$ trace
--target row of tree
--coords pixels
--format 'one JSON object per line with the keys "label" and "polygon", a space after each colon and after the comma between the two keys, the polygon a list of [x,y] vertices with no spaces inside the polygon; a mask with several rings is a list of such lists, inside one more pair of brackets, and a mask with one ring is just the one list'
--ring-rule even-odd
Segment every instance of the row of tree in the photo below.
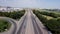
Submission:
{"label": "row of tree", "polygon": [[60,17],[60,14],[55,14],[57,13],[52,12],[40,11],[37,10],[39,13],[45,15],[50,16],[55,18]]}
{"label": "row of tree", "polygon": [[24,15],[25,11],[26,10],[20,10],[22,11],[18,11],[8,12],[0,12],[0,16],[9,17],[14,19],[18,19]]}
{"label": "row of tree", "polygon": [[42,10],[53,11],[60,11],[60,9],[44,9]]}
{"label": "row of tree", "polygon": [[45,17],[44,18],[43,14],[39,13],[39,11],[32,10],[34,11],[33,12],[42,22],[47,28],[48,30],[52,32],[52,34],[60,34],[60,18],[53,18],[49,20]]}

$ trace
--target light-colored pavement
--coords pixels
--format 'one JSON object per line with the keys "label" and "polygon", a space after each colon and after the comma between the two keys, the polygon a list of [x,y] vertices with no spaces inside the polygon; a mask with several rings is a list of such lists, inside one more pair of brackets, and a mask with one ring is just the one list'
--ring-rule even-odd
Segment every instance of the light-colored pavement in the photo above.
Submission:
{"label": "light-colored pavement", "polygon": [[22,24],[20,20],[19,24],[20,22],[20,28],[18,30],[17,34],[34,34],[34,30],[32,22],[31,17],[30,11],[26,10],[26,13],[23,20],[22,19]]}
{"label": "light-colored pavement", "polygon": [[25,30],[27,18],[27,12],[25,12],[24,16],[22,16],[20,20],[17,22],[20,24],[17,25],[18,27],[16,34],[21,34],[25,33]]}
{"label": "light-colored pavement", "polygon": [[34,31],[33,24],[32,23],[31,14],[29,10],[26,11],[28,11],[27,18],[27,22],[25,34],[35,34]]}
{"label": "light-colored pavement", "polygon": [[[45,26],[43,25],[42,22],[35,16],[35,14],[34,15],[31,9],[27,9],[26,12],[23,17],[21,17],[21,19],[19,21],[15,21],[15,24],[13,20],[9,20],[9,21],[12,21],[14,25],[12,25],[12,27],[11,27],[12,29],[9,31],[9,33],[6,33],[6,34],[48,34],[48,31]],[[12,31],[10,32],[10,31]],[[11,33],[11,32],[13,32]]]}
{"label": "light-colored pavement", "polygon": [[20,27],[18,30],[17,34],[48,34],[48,31],[42,23],[43,22],[39,21],[39,19],[33,14],[32,10],[28,9],[25,11],[27,12],[22,22],[22,24],[20,21],[19,23],[21,23]]}
{"label": "light-colored pavement", "polygon": [[35,34],[48,34],[48,30],[47,29],[37,17],[34,13],[33,15],[32,9],[31,12],[32,20],[35,26],[35,31],[36,29]]}
{"label": "light-colored pavement", "polygon": [[0,33],[1,34],[15,34],[17,28],[16,23],[17,21],[7,17],[0,17],[0,19],[3,19],[7,21],[12,24],[10,29],[2,33]]}

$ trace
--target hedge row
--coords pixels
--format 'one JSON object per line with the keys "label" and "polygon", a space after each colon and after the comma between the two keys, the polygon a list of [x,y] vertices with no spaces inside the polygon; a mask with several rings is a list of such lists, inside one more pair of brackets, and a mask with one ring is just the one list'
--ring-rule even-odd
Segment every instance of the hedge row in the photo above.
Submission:
{"label": "hedge row", "polygon": [[20,10],[22,11],[18,11],[8,12],[0,12],[0,16],[9,17],[14,19],[18,19],[22,16],[24,15],[25,11],[26,10]]}
{"label": "hedge row", "polygon": [[60,18],[53,18],[49,20],[44,16],[43,15],[38,12],[40,11],[33,11],[33,12],[42,22],[48,29],[48,30],[52,32],[52,34],[60,34]]}
{"label": "hedge row", "polygon": [[[60,14],[57,14],[53,12],[47,12],[39,11],[39,13],[45,15],[50,16],[55,18],[60,17]],[[39,10],[34,10],[37,11]]]}

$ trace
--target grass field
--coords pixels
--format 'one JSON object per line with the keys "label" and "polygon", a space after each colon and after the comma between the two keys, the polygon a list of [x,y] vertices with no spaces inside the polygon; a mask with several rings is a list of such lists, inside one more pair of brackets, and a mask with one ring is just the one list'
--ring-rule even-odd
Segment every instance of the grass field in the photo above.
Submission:
{"label": "grass field", "polygon": [[7,21],[2,19],[0,19],[0,32],[3,32],[9,29],[11,25],[12,24]]}

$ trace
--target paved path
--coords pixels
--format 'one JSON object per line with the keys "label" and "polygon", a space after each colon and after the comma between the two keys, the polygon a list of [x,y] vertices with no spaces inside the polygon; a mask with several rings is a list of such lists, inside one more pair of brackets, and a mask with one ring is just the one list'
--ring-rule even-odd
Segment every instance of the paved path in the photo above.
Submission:
{"label": "paved path", "polygon": [[39,21],[39,20],[33,13],[31,9],[27,9],[26,12],[27,12],[26,15],[25,15],[23,20],[22,23],[20,21],[19,23],[21,23],[20,27],[18,30],[17,34],[48,34],[48,32],[44,25],[40,22],[42,21]]}
{"label": "paved path", "polygon": [[29,10],[26,11],[28,11],[27,18],[27,22],[25,34],[34,34],[34,30],[31,17],[31,14]]}
{"label": "paved path", "polygon": [[16,21],[10,18],[6,17],[0,17],[0,19],[3,19],[7,21],[12,24],[10,29],[2,33],[0,33],[1,34],[15,34],[17,28]]}
{"label": "paved path", "polygon": [[35,13],[34,15],[31,9],[27,9],[23,17],[18,21],[14,22],[14,21],[10,19],[6,19],[9,20],[11,22],[13,22],[12,25],[13,23],[12,28],[9,32],[10,33],[5,33],[8,34],[48,34],[48,30],[46,28],[42,23],[35,15]]}

